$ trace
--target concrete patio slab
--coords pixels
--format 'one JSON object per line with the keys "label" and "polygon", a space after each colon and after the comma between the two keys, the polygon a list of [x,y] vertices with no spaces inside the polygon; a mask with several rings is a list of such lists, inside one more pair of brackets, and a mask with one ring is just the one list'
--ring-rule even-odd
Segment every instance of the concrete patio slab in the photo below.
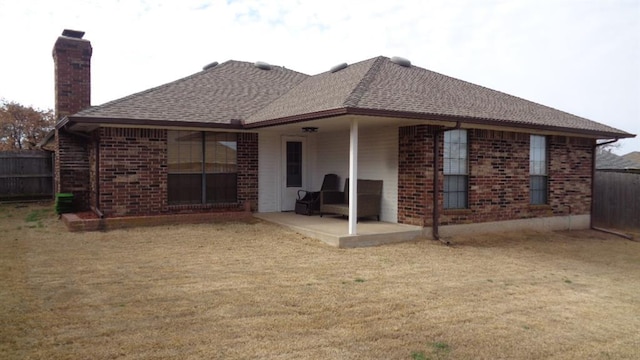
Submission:
{"label": "concrete patio slab", "polygon": [[330,245],[342,248],[348,248],[373,246],[410,241],[424,237],[422,227],[391,223],[373,220],[360,220],[357,225],[358,235],[349,235],[348,230],[348,222],[347,218],[326,215],[322,217],[318,215],[312,216],[300,215],[293,212],[273,212],[269,213],[254,213],[254,217],[290,228],[303,235],[320,240]]}

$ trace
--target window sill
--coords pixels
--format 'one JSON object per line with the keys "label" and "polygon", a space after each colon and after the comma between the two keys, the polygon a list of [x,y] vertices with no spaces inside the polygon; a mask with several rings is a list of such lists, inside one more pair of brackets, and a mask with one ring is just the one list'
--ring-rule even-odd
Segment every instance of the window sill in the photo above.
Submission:
{"label": "window sill", "polygon": [[532,210],[552,210],[552,206],[547,204],[543,204],[539,205],[529,204],[529,209]]}
{"label": "window sill", "polygon": [[470,209],[444,209],[442,212],[443,215],[468,215],[472,214],[472,210]]}

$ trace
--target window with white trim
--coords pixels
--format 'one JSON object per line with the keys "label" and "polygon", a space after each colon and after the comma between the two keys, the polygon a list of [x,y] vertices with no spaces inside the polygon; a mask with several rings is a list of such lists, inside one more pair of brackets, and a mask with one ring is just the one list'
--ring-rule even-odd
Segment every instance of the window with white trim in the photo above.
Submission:
{"label": "window with white trim", "polygon": [[443,192],[445,209],[464,209],[468,208],[468,160],[467,131],[463,129],[444,131],[443,171],[444,177],[444,190]]}
{"label": "window with white trim", "polygon": [[546,137],[539,135],[530,135],[530,190],[530,204],[537,205],[547,204],[548,185],[547,166],[548,168]]}

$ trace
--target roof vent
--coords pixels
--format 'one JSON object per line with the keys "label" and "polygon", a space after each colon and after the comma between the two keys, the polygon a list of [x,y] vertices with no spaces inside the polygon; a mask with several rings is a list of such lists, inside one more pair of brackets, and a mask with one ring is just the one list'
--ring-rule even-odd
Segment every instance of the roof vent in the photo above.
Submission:
{"label": "roof vent", "polygon": [[203,69],[204,70],[208,70],[218,65],[219,63],[216,61],[213,62],[204,66]]}
{"label": "roof vent", "polygon": [[392,62],[401,66],[406,67],[411,67],[411,63],[410,60],[407,59],[402,57],[395,56],[391,58],[391,62]]}
{"label": "roof vent", "polygon": [[80,31],[67,29],[64,29],[62,33],[62,36],[73,38],[82,39],[85,33],[84,31]]}
{"label": "roof vent", "polygon": [[331,66],[330,72],[333,73],[337,72],[348,67],[348,64],[346,63],[341,63],[336,65],[332,67]]}
{"label": "roof vent", "polygon": [[256,61],[254,65],[257,68],[263,70],[271,70],[272,66],[268,63],[260,61]]}

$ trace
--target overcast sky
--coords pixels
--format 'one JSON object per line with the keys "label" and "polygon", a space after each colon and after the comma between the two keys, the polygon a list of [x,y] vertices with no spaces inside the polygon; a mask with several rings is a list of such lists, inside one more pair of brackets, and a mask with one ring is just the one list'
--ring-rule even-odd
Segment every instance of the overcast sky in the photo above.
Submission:
{"label": "overcast sky", "polygon": [[[326,0],[320,1],[288,0],[187,0],[165,1],[129,0],[0,0],[0,98],[40,108],[54,108],[52,46],[64,28],[85,31],[93,46],[92,71],[92,104],[97,105],[195,73],[208,63],[230,60],[263,61],[312,75],[323,72],[341,62],[353,63],[380,55],[405,57],[418,66],[546,105],[640,135],[640,0],[634,0],[467,0],[379,0]],[[623,140],[617,154],[640,151],[640,139]]]}

